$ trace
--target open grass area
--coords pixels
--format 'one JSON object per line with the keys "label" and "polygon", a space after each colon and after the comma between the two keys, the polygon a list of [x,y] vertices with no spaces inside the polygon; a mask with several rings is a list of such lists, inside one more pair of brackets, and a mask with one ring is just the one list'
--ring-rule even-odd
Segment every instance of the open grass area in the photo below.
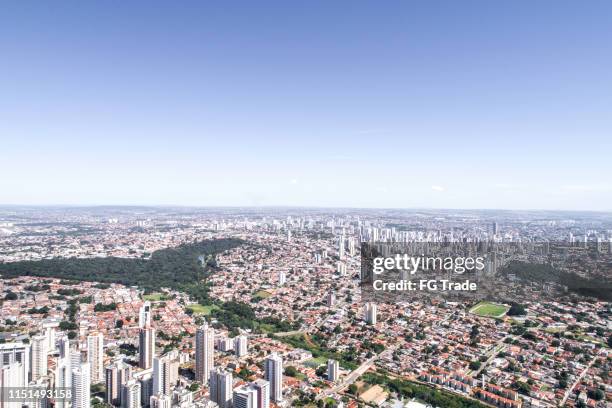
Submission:
{"label": "open grass area", "polygon": [[483,301],[474,306],[470,311],[470,312],[479,316],[485,317],[500,318],[504,316],[509,309],[508,306],[498,304],[490,302]]}
{"label": "open grass area", "polygon": [[323,364],[327,364],[328,359],[323,356],[318,356],[320,357],[313,358],[306,361],[304,363],[305,366],[313,368],[316,368]]}
{"label": "open grass area", "polygon": [[273,333],[276,331],[277,331],[274,325],[265,323],[255,322],[257,323],[256,326],[261,332],[266,333]]}
{"label": "open grass area", "polygon": [[164,301],[170,299],[166,294],[158,293],[152,293],[150,294],[144,295],[143,298],[145,301],[149,301],[153,302],[158,301]]}
{"label": "open grass area", "polygon": [[567,327],[563,326],[565,327],[548,327],[544,329],[545,332],[550,333],[561,333],[567,330]]}
{"label": "open grass area", "polygon": [[198,304],[191,304],[193,305],[188,305],[186,308],[190,310],[195,314],[205,315],[209,315],[212,311],[213,310],[219,309],[219,307],[215,305],[211,305],[205,306]]}

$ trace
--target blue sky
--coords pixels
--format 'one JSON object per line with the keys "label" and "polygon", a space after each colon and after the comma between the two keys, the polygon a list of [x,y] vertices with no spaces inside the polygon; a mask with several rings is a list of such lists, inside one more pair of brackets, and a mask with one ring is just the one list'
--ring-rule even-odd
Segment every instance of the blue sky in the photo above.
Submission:
{"label": "blue sky", "polygon": [[612,210],[612,2],[529,1],[265,2],[97,2],[11,2],[0,7],[0,204],[111,204],[254,205]]}

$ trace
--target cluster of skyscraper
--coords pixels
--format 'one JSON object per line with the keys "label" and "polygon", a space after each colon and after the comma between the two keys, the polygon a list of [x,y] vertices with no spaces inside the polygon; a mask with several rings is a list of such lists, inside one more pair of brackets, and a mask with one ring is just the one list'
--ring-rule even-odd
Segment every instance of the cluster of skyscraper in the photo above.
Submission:
{"label": "cluster of skyscraper", "polygon": [[[67,335],[63,334],[56,338],[55,334],[56,322],[47,322],[43,324],[44,334],[33,336],[28,344],[23,342],[0,343],[0,392],[5,392],[10,387],[46,389],[62,389],[65,397],[56,399],[55,406],[59,408],[63,408],[71,406],[77,408],[89,408],[91,399],[90,390],[91,383],[104,382],[103,357],[103,336],[98,333],[92,333],[87,338],[86,359],[78,347],[70,342]],[[50,402],[44,398],[36,401],[10,401],[3,395],[0,402],[0,408],[20,408],[25,405],[31,408],[46,408]],[[55,370],[50,374],[48,362],[50,355],[57,356]]]}
{"label": "cluster of skyscraper", "polygon": [[[209,387],[210,399],[218,404],[220,408],[240,407],[251,408],[268,408],[271,400],[277,402],[282,401],[282,384],[283,362],[280,356],[273,354],[265,360],[265,379],[260,379],[241,387],[233,388],[233,375],[229,372],[214,366],[214,350],[215,332],[213,328],[205,324],[197,330],[195,340],[196,345],[195,380]],[[234,351],[238,357],[247,355],[247,336],[237,336],[234,340]]]}
{"label": "cluster of skyscraper", "polygon": [[[56,399],[54,403],[56,408],[91,408],[91,384],[105,383],[105,400],[109,405],[125,408],[139,408],[143,406],[158,408],[207,406],[193,402],[193,393],[179,383],[179,365],[187,360],[186,354],[174,350],[159,356],[155,354],[155,329],[151,327],[151,303],[145,302],[139,311],[139,345],[138,368],[134,367],[119,356],[104,367],[104,339],[101,333],[91,332],[86,339],[86,350],[82,350],[63,333],[56,337],[57,322],[51,321],[43,324],[43,334],[33,336],[29,343],[17,342],[0,344],[0,391],[10,387],[30,387],[70,390],[68,399]],[[195,380],[208,388],[209,398],[221,408],[268,408],[271,401],[279,402],[283,401],[283,360],[278,354],[272,354],[265,361],[265,379],[260,379],[234,389],[234,381],[232,373],[214,365],[215,330],[206,324],[197,329],[195,340]],[[248,340],[246,336],[240,335],[232,339],[217,339],[217,348],[222,351],[233,350],[237,357],[248,355]],[[51,401],[40,400],[35,402],[0,402],[0,408],[46,408]],[[55,370],[49,373],[49,356],[56,358]]]}

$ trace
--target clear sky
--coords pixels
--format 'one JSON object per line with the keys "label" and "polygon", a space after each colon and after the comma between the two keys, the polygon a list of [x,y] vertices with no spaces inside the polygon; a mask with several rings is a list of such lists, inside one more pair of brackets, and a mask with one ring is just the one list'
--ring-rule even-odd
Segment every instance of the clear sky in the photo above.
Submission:
{"label": "clear sky", "polygon": [[4,2],[0,7],[0,204],[105,204],[254,205],[612,210],[612,1],[327,1],[300,2],[160,2],[104,1]]}

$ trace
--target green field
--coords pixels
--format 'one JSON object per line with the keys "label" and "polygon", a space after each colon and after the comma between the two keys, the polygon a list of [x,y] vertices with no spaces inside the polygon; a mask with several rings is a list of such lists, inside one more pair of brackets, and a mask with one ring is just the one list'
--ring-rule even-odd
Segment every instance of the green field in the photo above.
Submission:
{"label": "green field", "polygon": [[265,333],[273,333],[276,331],[274,325],[263,323],[257,323],[256,327],[262,332]]}
{"label": "green field", "polygon": [[316,368],[323,364],[327,364],[328,359],[322,356],[318,356],[320,357],[313,358],[306,361],[304,363],[305,366],[313,368]]}
{"label": "green field", "polygon": [[470,312],[479,316],[486,317],[499,318],[503,317],[508,310],[510,310],[508,306],[498,304],[490,302],[480,302],[471,309]]}
{"label": "green field", "polygon": [[158,293],[151,293],[153,294],[148,294],[143,296],[143,299],[146,301],[153,301],[151,302],[160,301],[164,301],[169,299],[169,298],[166,294]]}
{"label": "green field", "polygon": [[219,309],[219,307],[215,305],[204,306],[199,304],[191,304],[193,305],[188,305],[186,308],[190,310],[195,314],[205,315],[209,315],[210,314],[212,310]]}

